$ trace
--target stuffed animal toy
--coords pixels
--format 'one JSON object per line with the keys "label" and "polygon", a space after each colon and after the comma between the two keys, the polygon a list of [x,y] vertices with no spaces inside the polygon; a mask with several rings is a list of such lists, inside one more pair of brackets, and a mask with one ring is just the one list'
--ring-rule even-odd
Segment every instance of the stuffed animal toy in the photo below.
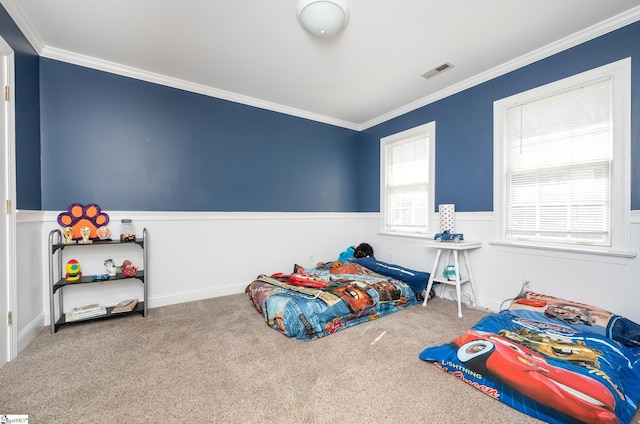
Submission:
{"label": "stuffed animal toy", "polygon": [[132,264],[133,263],[129,260],[125,260],[123,263],[121,270],[121,273],[123,277],[135,277],[138,268]]}
{"label": "stuffed animal toy", "polygon": [[374,251],[371,245],[367,243],[360,243],[355,249],[354,256],[355,258],[374,257]]}
{"label": "stuffed animal toy", "polygon": [[349,246],[345,251],[341,252],[339,256],[338,261],[343,263],[348,261],[354,258],[358,258],[373,257],[374,253],[373,249],[371,245],[367,243],[360,243],[357,247]]}
{"label": "stuffed animal toy", "polygon": [[344,251],[340,253],[338,260],[340,262],[346,262],[350,259],[354,257],[355,249],[354,247],[350,246]]}

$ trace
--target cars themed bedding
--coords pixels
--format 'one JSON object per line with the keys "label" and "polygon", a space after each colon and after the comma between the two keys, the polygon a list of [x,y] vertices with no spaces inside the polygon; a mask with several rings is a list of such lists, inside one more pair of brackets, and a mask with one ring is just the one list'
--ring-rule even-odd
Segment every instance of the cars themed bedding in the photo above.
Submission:
{"label": "cars themed bedding", "polygon": [[[296,272],[289,274],[260,275],[245,289],[254,307],[262,315],[269,326],[287,336],[307,341],[330,335],[337,331],[390,314],[417,303],[416,296],[407,279],[416,287],[425,287],[430,274],[413,271],[400,267],[382,263],[372,258],[362,258],[347,262],[334,261],[312,269],[296,268]],[[406,280],[394,279],[394,275],[406,276]],[[377,273],[363,264],[379,268]]]}
{"label": "cars themed bedding", "polygon": [[422,360],[431,362],[442,370],[490,396],[526,414],[550,423],[630,423],[640,401],[640,326],[625,318],[596,307],[532,292],[524,292],[513,301],[508,309],[482,318],[470,329],[447,344],[427,348],[418,355]]}

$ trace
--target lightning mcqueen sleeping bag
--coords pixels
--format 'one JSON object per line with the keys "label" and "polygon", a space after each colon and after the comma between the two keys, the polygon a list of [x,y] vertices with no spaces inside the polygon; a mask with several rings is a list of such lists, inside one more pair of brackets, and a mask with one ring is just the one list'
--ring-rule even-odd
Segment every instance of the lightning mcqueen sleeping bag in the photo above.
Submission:
{"label": "lightning mcqueen sleeping bag", "polygon": [[630,423],[640,400],[640,325],[596,307],[526,291],[513,301],[509,309],[483,318],[470,329],[448,344],[427,348],[419,355],[422,360],[427,361],[490,396],[526,414],[551,423]]}
{"label": "lightning mcqueen sleeping bag", "polygon": [[[375,272],[365,266],[380,265],[376,260],[342,263],[337,261],[315,268],[292,274],[277,273],[270,276],[261,275],[248,286],[246,290],[255,309],[262,314],[266,323],[286,336],[308,341],[327,336],[340,330],[390,314],[408,307],[417,304],[415,294],[408,282],[393,277],[401,267],[394,267],[390,270],[383,268]],[[410,282],[424,288],[429,277],[428,273],[413,272],[409,277],[407,269],[402,269]]]}

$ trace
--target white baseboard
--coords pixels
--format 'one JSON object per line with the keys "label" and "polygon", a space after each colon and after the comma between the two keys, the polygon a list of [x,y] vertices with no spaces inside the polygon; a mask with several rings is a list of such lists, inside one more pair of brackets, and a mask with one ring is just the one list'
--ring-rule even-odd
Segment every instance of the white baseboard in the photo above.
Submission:
{"label": "white baseboard", "polygon": [[42,313],[25,326],[23,330],[19,332],[18,336],[17,345],[17,351],[19,352],[32,340],[38,335],[47,324],[48,320],[48,316]]}
{"label": "white baseboard", "polygon": [[218,297],[236,294],[244,293],[245,289],[250,282],[251,281],[225,286],[220,286],[213,288],[201,290],[178,292],[155,297],[150,297],[148,307],[153,308],[170,305]]}

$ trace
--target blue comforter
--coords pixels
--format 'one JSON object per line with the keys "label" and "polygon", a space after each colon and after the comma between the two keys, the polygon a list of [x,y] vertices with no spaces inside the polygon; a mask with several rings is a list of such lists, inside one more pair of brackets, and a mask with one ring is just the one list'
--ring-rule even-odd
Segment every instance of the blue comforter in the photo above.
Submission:
{"label": "blue comforter", "polygon": [[246,290],[255,309],[262,314],[267,324],[287,336],[307,341],[326,336],[343,329],[378,318],[416,304],[415,294],[409,285],[404,281],[377,273],[355,262],[334,263],[292,274],[275,274],[271,276],[261,275],[249,285]]}
{"label": "blue comforter", "polygon": [[527,291],[513,301],[509,309],[483,318],[470,329],[447,344],[427,348],[418,355],[422,360],[434,363],[439,368],[496,399],[526,414],[551,423],[630,423],[640,400],[640,350],[636,338],[638,325],[629,320],[596,307]]}

